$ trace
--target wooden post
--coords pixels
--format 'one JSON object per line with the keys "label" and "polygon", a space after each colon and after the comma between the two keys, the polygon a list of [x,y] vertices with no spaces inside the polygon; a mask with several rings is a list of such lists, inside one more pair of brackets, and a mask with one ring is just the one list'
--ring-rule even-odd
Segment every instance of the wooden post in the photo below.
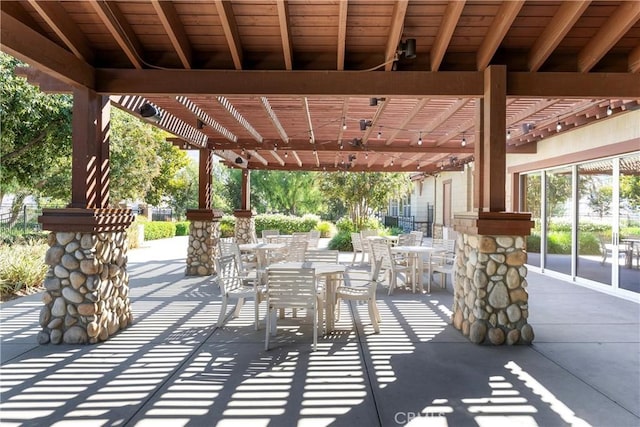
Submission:
{"label": "wooden post", "polygon": [[212,205],[211,200],[212,176],[212,150],[204,148],[199,150],[199,194],[198,203],[199,209],[211,209]]}
{"label": "wooden post", "polygon": [[505,187],[506,175],[506,65],[491,65],[484,70],[484,96],[482,102],[484,106],[483,118],[484,128],[484,139],[482,143],[484,150],[481,167],[483,177],[482,181],[483,191],[481,210],[485,212],[501,212],[505,210],[506,202]]}
{"label": "wooden post", "polygon": [[246,169],[243,169],[242,174],[242,180],[241,197],[240,210],[247,211],[251,210],[250,197],[251,190],[250,181],[250,170]]}
{"label": "wooden post", "polygon": [[87,88],[76,88],[73,93],[74,98],[72,124],[72,144],[73,148],[72,165],[72,198],[69,208],[107,208],[109,204],[109,176],[110,172],[109,155],[109,143],[110,105],[109,98],[102,96]]}

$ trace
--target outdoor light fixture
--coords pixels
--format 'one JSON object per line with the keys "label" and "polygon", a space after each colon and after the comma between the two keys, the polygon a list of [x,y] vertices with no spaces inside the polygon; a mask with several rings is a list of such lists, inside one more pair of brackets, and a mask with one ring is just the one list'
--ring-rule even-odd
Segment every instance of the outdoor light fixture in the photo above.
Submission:
{"label": "outdoor light fixture", "polygon": [[609,104],[606,111],[607,116],[611,116],[613,112],[610,102]]}
{"label": "outdoor light fixture", "polygon": [[235,159],[235,163],[238,164],[242,164],[243,162],[243,161],[242,157],[239,157],[239,156]]}
{"label": "outdoor light fixture", "polygon": [[381,139],[382,134],[381,127],[380,127],[378,132],[377,135],[377,139]]}
{"label": "outdoor light fixture", "polygon": [[369,105],[370,106],[377,106],[378,102],[378,98],[370,98]]}
{"label": "outdoor light fixture", "polygon": [[511,139],[511,133],[509,129],[507,132],[506,139],[509,140]]}
{"label": "outdoor light fixture", "polygon": [[400,42],[398,46],[397,53],[399,55],[404,54],[404,57],[408,59],[412,59],[416,57],[416,39],[410,38],[404,42]]}
{"label": "outdoor light fixture", "polygon": [[421,134],[421,131],[419,134],[419,138],[417,142],[418,145],[421,146],[423,142]]}
{"label": "outdoor light fixture", "polygon": [[367,128],[372,126],[372,121],[370,120],[361,119],[359,122],[361,131],[365,131]]}
{"label": "outdoor light fixture", "polygon": [[142,117],[149,121],[157,123],[161,120],[161,115],[159,111],[156,107],[149,103],[145,103],[140,107],[139,112]]}
{"label": "outdoor light fixture", "polygon": [[345,130],[347,129],[347,125],[344,116],[342,119],[342,129]]}
{"label": "outdoor light fixture", "polygon": [[559,120],[559,117],[557,121],[556,129],[558,132],[562,130],[562,126]]}
{"label": "outdoor light fixture", "polygon": [[461,144],[463,147],[467,145],[466,144],[467,142],[465,137],[463,133],[462,141],[461,139]]}
{"label": "outdoor light fixture", "polygon": [[196,124],[197,129],[201,129],[200,130],[204,128],[205,124],[202,120],[198,119],[197,120],[197,126]]}

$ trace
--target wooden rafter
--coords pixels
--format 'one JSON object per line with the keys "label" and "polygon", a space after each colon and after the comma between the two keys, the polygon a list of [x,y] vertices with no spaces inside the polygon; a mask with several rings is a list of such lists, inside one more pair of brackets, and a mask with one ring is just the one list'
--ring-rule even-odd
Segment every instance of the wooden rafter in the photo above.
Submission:
{"label": "wooden rafter", "polygon": [[472,100],[467,98],[459,99],[454,102],[454,103],[428,123],[426,125],[422,130],[424,132],[431,132],[441,126],[451,117],[470,102]]}
{"label": "wooden rafter", "polygon": [[408,5],[408,0],[397,0],[394,4],[393,13],[391,19],[391,24],[387,38],[387,44],[385,50],[385,71],[391,71],[393,66],[392,59],[396,56],[397,49],[402,37],[402,33],[406,12]]}
{"label": "wooden rafter", "polygon": [[159,0],[150,0],[165,31],[171,42],[182,64],[185,69],[191,69],[192,55],[191,46],[183,26],[178,17],[173,3]]}
{"label": "wooden rafter", "polygon": [[564,1],[551,21],[537,39],[530,51],[528,57],[528,65],[529,71],[537,71],[556,48],[590,4],[589,0],[579,1]]}
{"label": "wooden rafter", "polygon": [[243,53],[237,26],[231,3],[232,2],[221,0],[215,0],[215,5],[228,46],[233,60],[234,66],[236,70],[241,70],[243,61]]}
{"label": "wooden rafter", "polygon": [[205,124],[209,126],[229,141],[234,142],[238,140],[237,136],[214,119],[187,97],[183,96],[179,96],[175,99],[183,105]]}
{"label": "wooden rafter", "polygon": [[341,71],[344,70],[345,60],[346,42],[347,20],[348,4],[348,0],[343,0],[339,2],[338,31],[337,54],[337,70]]}
{"label": "wooden rafter", "polygon": [[316,143],[315,138],[311,116],[307,97],[302,98],[302,106],[304,110],[306,121],[308,128],[309,137],[309,141],[313,146]]}
{"label": "wooden rafter", "polygon": [[282,166],[286,165],[285,164],[284,160],[281,158],[276,150],[270,150],[269,152],[271,155],[276,161],[278,163]]}
{"label": "wooden rafter", "polygon": [[378,105],[373,117],[371,120],[371,126],[367,127],[364,134],[362,138],[363,143],[367,142],[377,126],[378,121],[383,114],[389,104],[389,99],[384,99],[386,100],[378,102]]}
{"label": "wooden rafter", "polygon": [[585,73],[592,69],[600,60],[640,18],[640,1],[632,1],[628,2],[623,2],[599,29],[594,36],[580,52],[578,55],[578,71]]}
{"label": "wooden rafter", "polygon": [[261,103],[273,125],[275,127],[283,142],[288,143],[289,138],[285,130],[272,107],[269,102],[267,97],[261,97],[260,99]]}
{"label": "wooden rafter", "polygon": [[466,0],[451,0],[448,4],[437,35],[430,52],[430,67],[431,71],[437,71],[441,64],[449,44],[465,5]]}
{"label": "wooden rafter", "polygon": [[263,137],[236,108],[230,100],[223,96],[217,96],[216,99],[223,108],[228,111],[231,116],[258,142],[262,142]]}
{"label": "wooden rafter", "polygon": [[143,69],[143,63],[141,56],[143,52],[143,48],[134,32],[120,11],[116,2],[99,0],[89,0],[91,4],[104,25],[125,54],[129,60],[136,69]]}
{"label": "wooden rafter", "polygon": [[524,4],[524,0],[515,0],[511,1],[504,1],[494,19],[488,33],[485,37],[477,53],[476,62],[476,70],[484,70],[489,64],[496,51],[497,50],[518,14]]}
{"label": "wooden rafter", "polygon": [[638,73],[640,70],[640,45],[638,45],[631,51],[628,57],[628,68],[629,72],[634,73]]}
{"label": "wooden rafter", "polygon": [[288,0],[276,0],[278,15],[278,19],[280,27],[280,31],[285,67],[286,70],[293,70],[292,45],[290,37],[289,21]]}
{"label": "wooden rafter", "polygon": [[92,63],[94,59],[94,54],[88,45],[85,35],[75,26],[71,24],[72,21],[66,12],[58,3],[29,0],[29,4],[34,8],[52,30],[64,43],[75,56],[88,63]]}
{"label": "wooden rafter", "polygon": [[408,125],[415,117],[429,102],[429,98],[423,98],[418,100],[410,112],[406,116],[399,124],[397,128],[393,130],[390,134],[386,136],[386,145],[391,145],[398,133],[403,129],[407,127]]}
{"label": "wooden rafter", "polygon": [[268,166],[268,161],[261,155],[256,151],[254,150],[248,150],[247,153],[251,155],[251,156],[255,158],[260,162],[266,166],[267,164]]}

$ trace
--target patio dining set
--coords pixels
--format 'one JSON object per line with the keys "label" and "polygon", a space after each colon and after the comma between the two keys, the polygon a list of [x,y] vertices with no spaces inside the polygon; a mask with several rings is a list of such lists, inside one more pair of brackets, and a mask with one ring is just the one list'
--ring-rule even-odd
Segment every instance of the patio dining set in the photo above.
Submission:
{"label": "patio dining set", "polygon": [[350,276],[348,263],[339,263],[339,251],[318,247],[320,235],[317,231],[295,233],[284,235],[277,230],[262,230],[262,238],[251,243],[237,243],[234,238],[220,238],[216,260],[216,279],[222,299],[222,306],[217,322],[218,327],[223,327],[228,318],[227,309],[230,301],[235,301],[232,317],[238,317],[246,299],[254,300],[254,328],[259,331],[261,325],[260,306],[264,302],[267,309],[264,316],[265,332],[265,350],[269,349],[270,337],[276,335],[278,318],[283,319],[286,313],[295,318],[300,310],[313,320],[313,350],[317,348],[318,335],[334,333],[336,320],[340,317],[340,300],[351,300],[366,303],[374,332],[379,333],[380,316],[376,302],[377,285],[388,276],[388,295],[401,286],[415,292],[424,292],[423,279],[424,273],[428,273],[427,289],[430,293],[433,273],[439,273],[441,286],[446,287],[446,275],[452,273],[455,262],[455,240],[434,239],[424,240],[422,233],[416,231],[396,236],[379,236],[377,230],[364,230],[358,233],[351,233],[353,252],[352,266],[357,262],[370,271],[367,278]]}

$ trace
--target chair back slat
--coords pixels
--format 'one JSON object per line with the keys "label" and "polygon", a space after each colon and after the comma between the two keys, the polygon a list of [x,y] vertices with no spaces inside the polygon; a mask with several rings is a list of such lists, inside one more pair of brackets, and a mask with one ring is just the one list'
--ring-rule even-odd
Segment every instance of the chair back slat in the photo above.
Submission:
{"label": "chair back slat", "polygon": [[316,296],[315,275],[315,269],[311,268],[289,269],[280,269],[272,267],[267,274],[267,286],[266,288],[270,307],[315,307]]}
{"label": "chair back slat", "polygon": [[215,259],[217,275],[218,275],[218,282],[221,294],[225,295],[237,290],[243,288],[242,280],[239,275],[235,255],[225,255],[227,256],[222,256]]}
{"label": "chair back slat", "polygon": [[304,254],[304,261],[309,262],[332,263],[338,263],[339,251],[337,250],[322,250],[313,249],[307,250]]}

